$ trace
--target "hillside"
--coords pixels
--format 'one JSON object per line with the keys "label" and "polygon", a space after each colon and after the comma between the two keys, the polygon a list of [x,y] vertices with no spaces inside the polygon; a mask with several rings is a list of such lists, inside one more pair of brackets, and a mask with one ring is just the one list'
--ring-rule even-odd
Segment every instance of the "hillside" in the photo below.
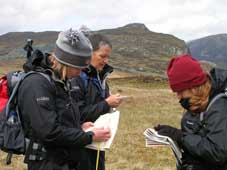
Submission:
{"label": "hillside", "polygon": [[48,31],[44,32],[36,32],[38,33],[32,32],[11,32],[0,36],[0,59],[7,59],[24,57],[25,56],[25,52],[23,49],[24,45],[25,47],[26,40],[30,38],[34,40],[35,41],[34,46],[34,48],[38,48],[43,50],[46,51],[52,51],[53,47],[54,47],[54,43],[58,34],[58,32],[51,31]]}
{"label": "hillside", "polygon": [[205,60],[210,61],[218,65],[218,66],[225,67],[226,69],[227,61],[227,34],[217,34],[219,35],[214,35],[191,41],[187,43],[193,56],[200,60]]}
{"label": "hillside", "polygon": [[[177,38],[171,35],[159,33],[152,32],[143,24],[133,23],[135,24],[129,24],[125,26],[113,29],[108,29],[96,31],[104,34],[109,37],[112,42],[113,46],[113,52],[110,59],[110,63],[118,70],[133,73],[147,75],[152,75],[165,76],[165,71],[166,63],[170,57],[184,53],[187,51],[186,45],[184,41]],[[48,32],[18,32],[8,33],[4,35],[0,36],[0,59],[7,59],[21,57],[25,56],[25,51],[24,53],[23,46],[25,45],[26,39],[30,38],[34,40],[34,48],[38,48],[44,51],[52,52],[55,40],[57,36],[58,32],[46,31]]]}

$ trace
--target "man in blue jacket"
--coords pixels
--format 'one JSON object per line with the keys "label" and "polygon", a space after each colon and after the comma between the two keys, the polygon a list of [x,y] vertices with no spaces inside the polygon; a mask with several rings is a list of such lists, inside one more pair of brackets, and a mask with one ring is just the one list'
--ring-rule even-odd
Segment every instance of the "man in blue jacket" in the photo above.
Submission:
{"label": "man in blue jacket", "polygon": [[[93,49],[93,51],[91,59],[91,63],[88,68],[84,69],[79,77],[75,78],[71,80],[72,88],[72,98],[78,103],[81,114],[81,122],[91,121],[93,122],[101,115],[106,113],[111,112],[112,108],[118,107],[122,101],[119,93],[114,95],[110,93],[108,83],[107,85],[106,79],[109,74],[112,73],[113,69],[108,63],[110,55],[112,51],[112,46],[109,40],[104,36],[100,34],[93,34],[89,36],[89,41],[90,39]],[[97,151],[90,149],[86,149],[86,159],[80,162],[80,170],[95,170],[96,164]],[[98,170],[105,170],[105,152],[101,150]]]}

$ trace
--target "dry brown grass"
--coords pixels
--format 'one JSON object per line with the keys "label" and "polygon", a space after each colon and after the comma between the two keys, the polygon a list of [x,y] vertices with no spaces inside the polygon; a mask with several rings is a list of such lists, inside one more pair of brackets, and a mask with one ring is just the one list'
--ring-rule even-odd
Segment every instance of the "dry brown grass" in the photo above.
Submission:
{"label": "dry brown grass", "polygon": [[119,110],[121,111],[121,116],[118,133],[117,134],[113,145],[110,150],[106,152],[107,154],[107,159],[106,163],[107,167],[107,170],[115,170],[119,169],[124,170],[170,170],[175,169],[175,161],[173,155],[169,147],[149,148],[145,148],[145,140],[143,134],[144,130],[149,127],[159,124],[170,124],[178,127],[181,116],[181,109],[179,106],[175,97],[169,89],[168,91],[168,87],[162,84],[150,83],[150,89],[147,85],[145,89],[141,83],[142,88],[134,87],[127,87],[130,85],[114,86],[114,91],[121,91],[125,95],[131,96],[120,106]]}
{"label": "dry brown grass", "polygon": [[[106,151],[106,169],[109,170],[175,170],[175,161],[171,149],[167,147],[151,148],[145,148],[145,138],[143,135],[144,130],[157,124],[170,124],[179,127],[179,124],[182,110],[179,105],[176,98],[168,88],[167,83],[153,82],[146,83],[142,81],[138,81],[133,78],[126,81],[111,80],[110,85],[112,88],[112,93],[119,92],[130,97],[118,108],[121,112],[120,122],[118,131],[110,150]],[[0,170],[25,170],[26,168],[25,164],[23,164],[23,157],[18,156],[13,159],[11,165],[7,166],[4,163],[6,155],[2,152],[0,152]]]}
{"label": "dry brown grass", "polygon": [[17,59],[13,60],[0,60],[0,76],[3,74],[5,74],[10,71],[17,70],[21,70],[22,68],[22,66],[25,60],[23,59]]}

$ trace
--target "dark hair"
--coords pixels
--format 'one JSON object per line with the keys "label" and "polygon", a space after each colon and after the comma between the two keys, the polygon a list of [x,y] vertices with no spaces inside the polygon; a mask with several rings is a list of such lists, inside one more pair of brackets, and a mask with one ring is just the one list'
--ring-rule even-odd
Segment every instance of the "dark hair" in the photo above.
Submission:
{"label": "dark hair", "polygon": [[93,51],[95,51],[99,50],[99,48],[103,45],[107,45],[111,48],[112,48],[112,44],[111,43],[107,37],[98,33],[94,33],[96,34],[91,34],[89,37],[89,39],[92,45]]}

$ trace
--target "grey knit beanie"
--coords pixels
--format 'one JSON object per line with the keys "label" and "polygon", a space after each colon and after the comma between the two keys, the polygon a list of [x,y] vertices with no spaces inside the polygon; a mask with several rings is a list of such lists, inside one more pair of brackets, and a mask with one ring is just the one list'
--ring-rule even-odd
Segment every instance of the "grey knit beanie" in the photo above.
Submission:
{"label": "grey knit beanie", "polygon": [[56,58],[59,62],[72,67],[79,68],[83,68],[87,66],[88,66],[89,62],[92,52],[92,47],[90,42],[83,32],[84,31],[80,31],[69,29],[69,30],[62,32],[59,33],[58,38],[56,41],[56,43],[54,51]]}

